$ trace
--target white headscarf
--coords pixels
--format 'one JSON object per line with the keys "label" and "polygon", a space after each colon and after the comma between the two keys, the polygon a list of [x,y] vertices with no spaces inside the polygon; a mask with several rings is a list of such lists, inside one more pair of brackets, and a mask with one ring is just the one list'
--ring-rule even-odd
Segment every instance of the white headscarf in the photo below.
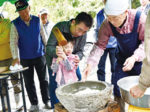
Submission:
{"label": "white headscarf", "polygon": [[105,6],[104,10],[107,16],[108,15],[112,15],[116,16],[122,14],[123,13],[128,9],[129,5],[129,0],[107,0]]}

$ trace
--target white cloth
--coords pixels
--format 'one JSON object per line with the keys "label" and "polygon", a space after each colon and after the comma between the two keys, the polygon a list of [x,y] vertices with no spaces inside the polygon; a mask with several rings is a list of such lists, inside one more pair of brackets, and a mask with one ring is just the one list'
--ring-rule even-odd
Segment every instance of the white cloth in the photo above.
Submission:
{"label": "white cloth", "polygon": [[104,10],[107,16],[108,15],[112,15],[116,16],[122,14],[123,13],[128,9],[129,5],[129,0],[107,0],[105,6]]}
{"label": "white cloth", "polygon": [[23,68],[22,65],[15,64],[14,66],[10,66],[9,68],[11,71],[18,70]]}

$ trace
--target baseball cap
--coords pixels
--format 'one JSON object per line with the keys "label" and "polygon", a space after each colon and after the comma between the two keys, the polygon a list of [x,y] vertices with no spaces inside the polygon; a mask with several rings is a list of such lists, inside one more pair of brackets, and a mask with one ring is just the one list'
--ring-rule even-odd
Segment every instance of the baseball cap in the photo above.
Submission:
{"label": "baseball cap", "polygon": [[29,5],[27,1],[25,0],[19,0],[15,2],[16,10],[16,12],[19,11],[26,9]]}
{"label": "baseball cap", "polygon": [[40,15],[44,14],[48,14],[48,10],[46,8],[42,8],[44,9],[41,9],[39,13]]}

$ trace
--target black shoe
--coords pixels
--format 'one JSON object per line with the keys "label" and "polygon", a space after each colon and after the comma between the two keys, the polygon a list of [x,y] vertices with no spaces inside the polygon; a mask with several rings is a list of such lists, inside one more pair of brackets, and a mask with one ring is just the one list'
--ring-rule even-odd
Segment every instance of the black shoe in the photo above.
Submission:
{"label": "black shoe", "polygon": [[51,109],[51,107],[52,109],[51,104],[49,100],[47,103],[46,102],[44,108],[47,109]]}

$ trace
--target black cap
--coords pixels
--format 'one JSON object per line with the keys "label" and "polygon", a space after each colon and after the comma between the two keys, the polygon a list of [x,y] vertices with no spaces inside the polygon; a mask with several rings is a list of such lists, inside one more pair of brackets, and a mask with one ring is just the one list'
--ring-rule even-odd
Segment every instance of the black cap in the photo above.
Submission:
{"label": "black cap", "polygon": [[19,0],[15,2],[16,10],[16,11],[20,11],[23,10],[27,8],[29,4],[28,3],[26,0]]}

